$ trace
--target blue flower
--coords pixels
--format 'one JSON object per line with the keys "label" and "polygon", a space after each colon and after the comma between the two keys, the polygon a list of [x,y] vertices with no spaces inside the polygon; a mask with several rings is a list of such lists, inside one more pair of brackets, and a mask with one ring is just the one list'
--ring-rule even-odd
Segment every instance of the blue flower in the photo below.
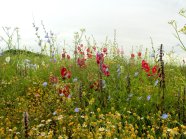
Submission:
{"label": "blue flower", "polygon": [[47,82],[44,82],[43,85],[45,88],[47,86]]}
{"label": "blue flower", "polygon": [[148,102],[150,100],[151,96],[149,94],[147,97]]}
{"label": "blue flower", "polygon": [[78,113],[79,112],[79,108],[76,107],[74,110],[74,112]]}
{"label": "blue flower", "polygon": [[165,113],[160,117],[163,119],[167,119],[168,118],[168,114],[165,114]]}

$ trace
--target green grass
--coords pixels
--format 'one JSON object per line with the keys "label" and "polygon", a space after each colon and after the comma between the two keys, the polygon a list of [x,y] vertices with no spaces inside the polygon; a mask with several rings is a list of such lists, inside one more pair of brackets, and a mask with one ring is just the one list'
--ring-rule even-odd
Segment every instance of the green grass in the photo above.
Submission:
{"label": "green grass", "polygon": [[[128,60],[126,57],[115,56],[111,58],[107,55],[104,60],[104,63],[109,66],[110,77],[100,73],[95,55],[92,59],[86,59],[86,66],[81,68],[74,61],[74,59],[61,59],[59,55],[55,55],[56,63],[50,57],[28,51],[18,50],[10,50],[4,52],[0,59],[0,138],[26,138],[26,133],[23,118],[23,112],[28,112],[29,125],[28,130],[29,138],[118,138],[133,138],[137,137],[146,138],[156,138],[160,137],[169,138],[173,137],[178,138],[182,138],[186,137],[186,129],[185,120],[186,114],[185,110],[186,105],[184,91],[186,84],[186,66],[177,66],[165,64],[165,89],[160,87],[160,81],[162,79],[157,76],[148,76],[142,68],[141,63],[144,58],[137,58]],[[65,67],[72,73],[71,78],[63,80],[60,74],[61,67]],[[63,88],[69,86],[71,98],[60,96],[58,90]],[[96,86],[99,82],[100,78],[105,81],[105,86],[101,90]],[[49,76],[55,76],[59,80],[57,84],[50,83]],[[36,64],[35,68],[26,67],[25,59],[29,59],[32,65]],[[10,63],[5,62],[5,57],[10,57]],[[150,62],[150,66],[159,65],[159,63]],[[161,116],[168,113],[168,118],[163,119]],[[80,108],[79,112],[75,112],[75,108]],[[118,77],[118,67],[120,67],[120,74]],[[163,90],[165,93],[164,99],[162,99]],[[18,62],[23,64],[17,68]],[[43,86],[43,82],[47,82],[47,86]],[[153,61],[153,59],[146,59],[147,61]],[[156,86],[154,85],[157,80],[159,81]],[[89,87],[94,84],[93,88]],[[73,80],[77,77],[77,81]],[[146,99],[149,95],[150,99]]]}

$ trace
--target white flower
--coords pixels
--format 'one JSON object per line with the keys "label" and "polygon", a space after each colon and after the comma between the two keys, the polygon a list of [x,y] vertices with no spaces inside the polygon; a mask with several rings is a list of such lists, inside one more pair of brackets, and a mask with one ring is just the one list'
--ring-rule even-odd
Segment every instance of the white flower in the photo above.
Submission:
{"label": "white flower", "polygon": [[157,85],[159,81],[157,79],[154,84],[154,86],[158,86]]}
{"label": "white flower", "polygon": [[10,57],[6,57],[5,60],[8,64],[10,61]]}
{"label": "white flower", "polygon": [[74,77],[73,82],[77,82],[78,80],[79,79],[75,78]]}
{"label": "white flower", "polygon": [[55,111],[54,110],[53,115],[56,115],[58,113]]}
{"label": "white flower", "polygon": [[137,77],[139,73],[140,72],[135,72],[134,77]]}

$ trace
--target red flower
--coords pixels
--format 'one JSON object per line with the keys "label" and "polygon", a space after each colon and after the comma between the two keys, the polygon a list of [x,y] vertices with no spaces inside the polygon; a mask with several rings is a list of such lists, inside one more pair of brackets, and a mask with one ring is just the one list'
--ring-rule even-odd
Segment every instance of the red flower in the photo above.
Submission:
{"label": "red flower", "polygon": [[77,51],[81,51],[81,49],[79,45],[77,49],[79,50]]}
{"label": "red flower", "polygon": [[96,57],[97,64],[101,64],[99,63],[104,61],[104,57],[103,53],[98,53],[97,52]]}
{"label": "red flower", "polygon": [[155,65],[152,69],[152,73],[155,74],[157,72],[157,68],[159,68]]}
{"label": "red flower", "polygon": [[65,53],[62,53],[62,58],[65,59]]}
{"label": "red flower", "polygon": [[103,64],[102,65],[102,71],[106,76],[110,76],[110,73],[107,65]]}
{"label": "red flower", "polygon": [[131,57],[132,58],[136,57],[135,56],[132,52]]}
{"label": "red flower", "polygon": [[64,67],[61,69],[61,75],[63,79],[70,78],[71,76],[71,72],[69,71]]}
{"label": "red flower", "polygon": [[142,53],[140,52],[138,52],[138,57],[141,57]]}
{"label": "red flower", "polygon": [[92,58],[92,53],[87,53],[87,57],[90,58]]}
{"label": "red flower", "polygon": [[87,47],[87,53],[91,52],[89,47],[88,49]]}
{"label": "red flower", "polygon": [[84,67],[85,65],[85,63],[86,59],[82,58],[83,59],[78,58],[77,63],[80,67]]}
{"label": "red flower", "polygon": [[96,46],[93,46],[93,50],[96,51]]}
{"label": "red flower", "polygon": [[99,81],[96,81],[90,85],[90,88],[95,90],[96,91],[100,90],[99,89]]}
{"label": "red flower", "polygon": [[67,59],[70,59],[70,55],[67,55]]}
{"label": "red flower", "polygon": [[60,88],[58,92],[60,93],[58,94],[62,94],[66,97],[68,97],[70,93],[70,90],[68,85],[65,85],[62,89]]}
{"label": "red flower", "polygon": [[106,53],[107,53],[107,48],[103,48],[103,52]]}

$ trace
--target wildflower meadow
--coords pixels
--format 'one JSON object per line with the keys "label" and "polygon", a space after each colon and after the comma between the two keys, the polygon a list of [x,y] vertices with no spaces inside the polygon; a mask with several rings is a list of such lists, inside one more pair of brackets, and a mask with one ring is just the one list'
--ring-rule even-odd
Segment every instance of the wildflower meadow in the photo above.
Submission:
{"label": "wildflower meadow", "polygon": [[[157,49],[152,45],[149,49],[140,49],[131,50],[130,56],[125,55],[125,49],[119,47],[115,39],[111,42],[106,42],[101,45],[97,44],[94,39],[88,38],[85,34],[85,30],[82,30],[74,35],[74,44],[70,49],[64,46],[57,47],[54,33],[46,31],[45,26],[39,27],[34,22],[33,26],[40,51],[38,54],[32,51],[19,49],[19,36],[16,41],[16,44],[12,43],[13,39],[10,35],[6,42],[8,48],[0,53],[0,138],[5,139],[96,139],[103,138],[107,139],[144,138],[153,139],[160,138],[169,139],[178,138],[182,139],[186,138],[186,65],[184,60],[175,61],[171,60],[171,56],[164,49],[164,45],[160,43]],[[171,25],[176,25],[175,21],[171,21]],[[13,31],[10,29],[4,28],[5,31]],[[42,29],[45,35],[39,34]],[[185,49],[184,44],[181,48]],[[181,31],[185,31],[184,27]]]}

